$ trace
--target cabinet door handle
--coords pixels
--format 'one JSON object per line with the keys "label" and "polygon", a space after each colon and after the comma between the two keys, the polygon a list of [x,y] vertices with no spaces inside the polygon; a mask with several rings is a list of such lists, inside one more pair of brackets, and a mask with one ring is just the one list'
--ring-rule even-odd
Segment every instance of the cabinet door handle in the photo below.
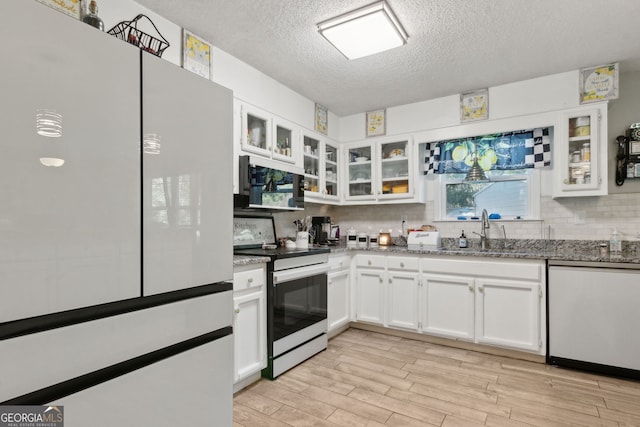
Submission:
{"label": "cabinet door handle", "polygon": [[368,265],[371,266],[372,264],[371,260],[368,260]]}
{"label": "cabinet door handle", "polygon": [[235,313],[240,313],[240,308],[238,307],[236,308],[235,309]]}
{"label": "cabinet door handle", "polygon": [[248,282],[249,284],[253,283],[253,278],[251,277],[248,278]]}
{"label": "cabinet door handle", "polygon": [[471,283],[468,287],[470,292],[473,292],[474,290],[474,285],[472,284]]}
{"label": "cabinet door handle", "polygon": [[392,278],[389,278],[388,280],[389,284],[390,284],[394,283],[392,282]]}
{"label": "cabinet door handle", "polygon": [[383,279],[380,275],[379,278],[379,283],[383,283]]}
{"label": "cabinet door handle", "polygon": [[400,265],[401,268],[404,268],[405,266],[403,262],[401,262]]}
{"label": "cabinet door handle", "polygon": [[484,290],[483,286],[479,286],[478,289],[479,292],[482,293],[484,292]]}

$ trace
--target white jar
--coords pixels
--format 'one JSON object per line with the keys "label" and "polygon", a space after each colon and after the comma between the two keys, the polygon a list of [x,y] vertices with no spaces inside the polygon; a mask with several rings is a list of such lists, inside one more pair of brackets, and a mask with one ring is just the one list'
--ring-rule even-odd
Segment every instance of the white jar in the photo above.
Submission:
{"label": "white jar", "polygon": [[358,232],[357,241],[357,247],[360,248],[367,248],[368,246],[368,234],[363,232],[359,233]]}

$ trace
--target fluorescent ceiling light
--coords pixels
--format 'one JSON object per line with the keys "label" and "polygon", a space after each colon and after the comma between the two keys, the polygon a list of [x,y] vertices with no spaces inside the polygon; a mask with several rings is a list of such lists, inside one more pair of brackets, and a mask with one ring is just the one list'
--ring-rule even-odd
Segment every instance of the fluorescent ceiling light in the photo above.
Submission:
{"label": "fluorescent ceiling light", "polygon": [[349,59],[354,59],[363,57],[404,45],[407,41],[408,37],[402,26],[386,2],[383,0],[317,24],[319,32],[344,55]]}

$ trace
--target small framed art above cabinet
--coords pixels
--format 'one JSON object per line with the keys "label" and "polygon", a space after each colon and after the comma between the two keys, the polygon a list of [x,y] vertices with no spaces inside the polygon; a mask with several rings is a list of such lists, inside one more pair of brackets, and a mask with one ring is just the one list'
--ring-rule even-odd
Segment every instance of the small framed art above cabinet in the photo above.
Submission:
{"label": "small framed art above cabinet", "polygon": [[301,151],[300,130],[298,126],[273,114],[246,103],[237,101],[240,118],[240,150],[246,154],[255,154],[260,156],[289,164],[300,165]]}
{"label": "small framed art above cabinet", "polygon": [[556,136],[557,140],[554,151],[555,167],[554,190],[553,197],[599,196],[608,194],[607,141],[607,103],[605,102],[569,110],[564,113]]}

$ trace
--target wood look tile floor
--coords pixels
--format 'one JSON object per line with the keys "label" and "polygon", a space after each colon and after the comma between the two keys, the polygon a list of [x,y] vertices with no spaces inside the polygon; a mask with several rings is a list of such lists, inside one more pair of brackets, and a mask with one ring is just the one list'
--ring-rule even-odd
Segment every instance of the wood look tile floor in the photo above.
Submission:
{"label": "wood look tile floor", "polygon": [[363,426],[441,426],[445,427],[464,426],[640,426],[640,382],[613,378],[504,357],[491,355],[356,329],[350,329],[329,341],[328,349],[282,375],[275,381],[261,380],[236,394],[234,398],[234,427],[271,426],[277,427],[338,426],[354,427]]}

